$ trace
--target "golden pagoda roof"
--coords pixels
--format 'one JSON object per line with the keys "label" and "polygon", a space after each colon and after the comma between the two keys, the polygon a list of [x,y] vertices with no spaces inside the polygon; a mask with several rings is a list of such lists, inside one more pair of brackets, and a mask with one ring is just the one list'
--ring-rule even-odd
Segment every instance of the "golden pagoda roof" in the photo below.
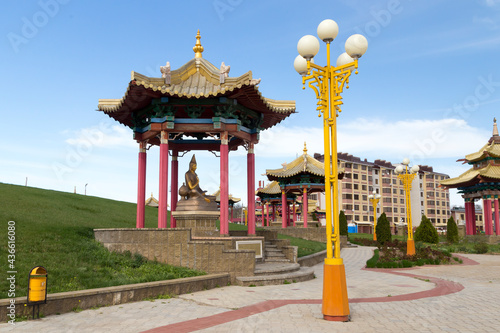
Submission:
{"label": "golden pagoda roof", "polygon": [[256,195],[261,194],[270,194],[272,195],[277,194],[275,195],[281,194],[281,189],[279,184],[277,181],[273,181],[269,183],[265,186],[265,187],[256,191]]}
{"label": "golden pagoda roof", "polygon": [[470,154],[465,156],[465,159],[469,162],[474,162],[479,161],[487,157],[493,157],[500,158],[500,143],[495,142],[495,140],[490,140],[487,144],[482,147],[478,152]]}
{"label": "golden pagoda roof", "polygon": [[199,42],[199,32],[196,45],[194,49],[195,57],[176,70],[170,70],[170,64],[161,67],[162,77],[149,77],[133,71],[131,73],[131,80],[123,97],[119,99],[99,99],[98,106],[98,111],[102,111],[127,126],[132,127],[131,113],[144,108],[151,104],[152,99],[164,97],[195,99],[203,99],[219,97],[235,98],[240,105],[250,109],[264,114],[262,129],[270,128],[295,111],[295,101],[285,100],[275,100],[263,97],[258,88],[261,79],[253,79],[251,71],[237,77],[228,77],[230,67],[222,63],[220,69],[202,57],[203,48]]}
{"label": "golden pagoda roof", "polygon": [[470,163],[476,162],[481,160],[487,157],[491,157],[500,158],[500,138],[496,122],[496,118],[494,118],[493,122],[493,131],[492,136],[489,140],[478,152],[470,154],[465,156],[465,160]]}
{"label": "golden pagoda roof", "polygon": [[159,201],[155,198],[153,197],[153,193],[151,193],[151,197],[146,200],[145,203],[146,206],[158,207],[159,205]]}
{"label": "golden pagoda roof", "polygon": [[482,177],[496,179],[500,179],[500,165],[487,164],[485,167],[476,169],[472,168],[468,170],[459,176],[454,178],[447,179],[440,182],[441,185],[449,187],[457,187],[461,185],[469,182],[475,179],[475,178]]}
{"label": "golden pagoda roof", "polygon": [[[232,196],[232,194],[229,194],[228,197],[228,201],[233,201],[233,203],[237,203],[237,202],[241,201],[241,198],[237,198]],[[220,188],[211,195],[216,197],[215,201],[218,202],[220,202]]]}
{"label": "golden pagoda roof", "polygon": [[303,172],[304,172],[319,176],[325,176],[324,163],[320,162],[313,157],[307,154],[307,149],[308,148],[304,147],[303,154],[290,163],[284,164],[283,168],[275,169],[266,169],[266,175],[281,178],[291,177]]}

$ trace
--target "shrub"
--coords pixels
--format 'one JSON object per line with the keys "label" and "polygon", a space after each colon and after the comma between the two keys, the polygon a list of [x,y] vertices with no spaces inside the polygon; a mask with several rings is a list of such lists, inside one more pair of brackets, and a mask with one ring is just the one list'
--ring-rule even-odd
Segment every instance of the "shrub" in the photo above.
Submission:
{"label": "shrub", "polygon": [[435,228],[432,224],[430,220],[424,215],[422,215],[422,218],[420,226],[416,229],[415,236],[415,241],[421,241],[423,242],[437,244],[439,241],[439,236],[436,229]]}
{"label": "shrub", "polygon": [[341,210],[339,214],[339,227],[340,235],[345,236],[349,235],[348,234],[348,230],[347,219],[343,210]]}
{"label": "shrub", "polygon": [[488,252],[488,244],[484,243],[485,242],[481,242],[479,243],[475,243],[473,247],[475,252],[478,254],[483,254]]}
{"label": "shrub", "polygon": [[377,220],[376,232],[377,242],[382,245],[387,242],[392,240],[390,225],[385,213],[382,213]]}
{"label": "shrub", "polygon": [[366,267],[368,268],[372,268],[376,267],[376,265],[379,259],[379,251],[377,248],[374,252],[374,256],[366,262]]}
{"label": "shrub", "polygon": [[457,225],[454,220],[453,217],[450,217],[447,222],[447,235],[446,235],[448,243],[454,243],[458,242],[459,238],[458,233],[458,229]]}

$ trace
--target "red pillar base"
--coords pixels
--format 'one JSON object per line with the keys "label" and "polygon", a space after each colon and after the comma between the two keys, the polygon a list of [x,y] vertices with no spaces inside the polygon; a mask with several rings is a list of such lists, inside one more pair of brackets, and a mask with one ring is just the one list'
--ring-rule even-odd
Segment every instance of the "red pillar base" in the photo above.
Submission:
{"label": "red pillar base", "polygon": [[407,240],[407,255],[415,255],[415,244],[413,239],[411,240]]}
{"label": "red pillar base", "polygon": [[[340,321],[344,322],[349,320],[349,308],[346,282],[345,267],[341,259],[325,259],[324,269],[323,292],[323,296],[322,311],[324,319],[330,321]],[[335,264],[327,264],[327,262],[332,262]]]}

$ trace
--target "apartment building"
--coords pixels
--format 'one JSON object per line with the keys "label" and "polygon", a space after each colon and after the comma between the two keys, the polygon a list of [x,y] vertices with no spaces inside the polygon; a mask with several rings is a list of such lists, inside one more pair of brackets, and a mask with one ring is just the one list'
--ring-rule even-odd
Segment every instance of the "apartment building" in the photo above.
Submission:
{"label": "apartment building", "polygon": [[[404,188],[394,171],[397,165],[387,161],[379,159],[372,162],[346,153],[338,153],[338,166],[345,170],[343,179],[339,181],[339,207],[346,214],[348,222],[357,224],[359,232],[372,232],[374,217],[373,207],[368,197],[374,191],[381,196],[376,213],[377,218],[383,211],[393,227],[406,223],[406,209]],[[446,174],[434,172],[431,166],[421,166],[418,175],[412,182],[411,199],[411,207],[412,225],[416,228],[420,223],[422,214],[426,215],[436,227],[446,226],[447,220],[450,216],[450,210],[449,191],[439,187],[439,181],[450,177]],[[317,197],[320,209],[324,209],[324,197]],[[314,154],[314,157],[320,161],[324,161],[323,154]]]}

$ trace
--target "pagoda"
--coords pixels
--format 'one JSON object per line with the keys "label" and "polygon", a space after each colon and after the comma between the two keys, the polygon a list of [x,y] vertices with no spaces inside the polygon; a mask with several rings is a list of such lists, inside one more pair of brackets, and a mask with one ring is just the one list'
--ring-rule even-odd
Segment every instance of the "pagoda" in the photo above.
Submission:
{"label": "pagoda", "polygon": [[[279,186],[281,194],[282,220],[282,228],[288,227],[288,201],[287,197],[295,197],[302,196],[302,214],[303,226],[307,229],[308,195],[313,193],[324,192],[325,185],[324,183],[325,179],[324,164],[320,162],[313,157],[307,154],[306,142],[304,145],[303,154],[290,163],[284,163],[282,168],[276,169],[270,169],[266,170],[266,175],[269,180],[277,183],[274,187]],[[295,213],[295,209],[292,211]]]}
{"label": "pagoda", "polygon": [[[272,181],[256,191],[256,195],[260,198],[262,209],[262,226],[271,226],[272,225],[271,221],[276,221],[276,206],[281,207],[282,218],[284,213],[288,215],[284,217],[286,222],[289,217],[288,208],[290,203],[294,203],[297,197],[294,195],[287,194],[286,199],[286,204],[285,209],[283,209],[282,202],[282,191],[280,185],[277,181]],[[270,204],[272,208],[272,212],[271,219],[270,218]],[[265,214],[267,223],[264,225],[264,214]],[[264,212],[266,206],[267,210]]]}
{"label": "pagoda", "polygon": [[[492,137],[488,141],[478,152],[466,155],[464,159],[458,160],[473,166],[458,177],[440,181],[441,186],[448,188],[457,188],[462,195],[465,201],[466,235],[472,235],[476,234],[475,200],[483,199],[484,225],[484,230],[486,235],[500,235],[499,214],[500,178],[500,138],[497,126],[496,119],[494,120]],[[493,206],[494,208],[494,226],[493,223]]]}
{"label": "pagoda", "polygon": [[[160,68],[161,77],[149,77],[132,71],[130,81],[123,97],[119,99],[99,99],[98,110],[131,129],[135,140],[139,146],[138,169],[137,215],[136,228],[144,228],[144,214],[146,171],[146,151],[153,145],[159,146],[159,198],[158,228],[167,228],[167,214],[169,162],[169,153],[172,157],[171,166],[171,188],[170,205],[172,212],[176,209],[178,197],[178,158],[183,156],[187,151],[200,150],[216,152],[220,160],[220,235],[228,235],[228,161],[229,151],[237,150],[241,146],[247,150],[247,185],[249,216],[248,235],[255,235],[255,165],[254,146],[259,140],[259,133],[277,124],[295,112],[295,102],[274,100],[263,97],[258,88],[261,79],[253,79],[250,71],[238,77],[229,77],[230,67],[222,63],[219,69],[201,56],[204,50],[200,40],[201,36],[198,30],[193,50],[195,54],[193,58],[177,70],[171,70],[169,62]],[[176,222],[171,214],[170,226],[175,228]]]}

